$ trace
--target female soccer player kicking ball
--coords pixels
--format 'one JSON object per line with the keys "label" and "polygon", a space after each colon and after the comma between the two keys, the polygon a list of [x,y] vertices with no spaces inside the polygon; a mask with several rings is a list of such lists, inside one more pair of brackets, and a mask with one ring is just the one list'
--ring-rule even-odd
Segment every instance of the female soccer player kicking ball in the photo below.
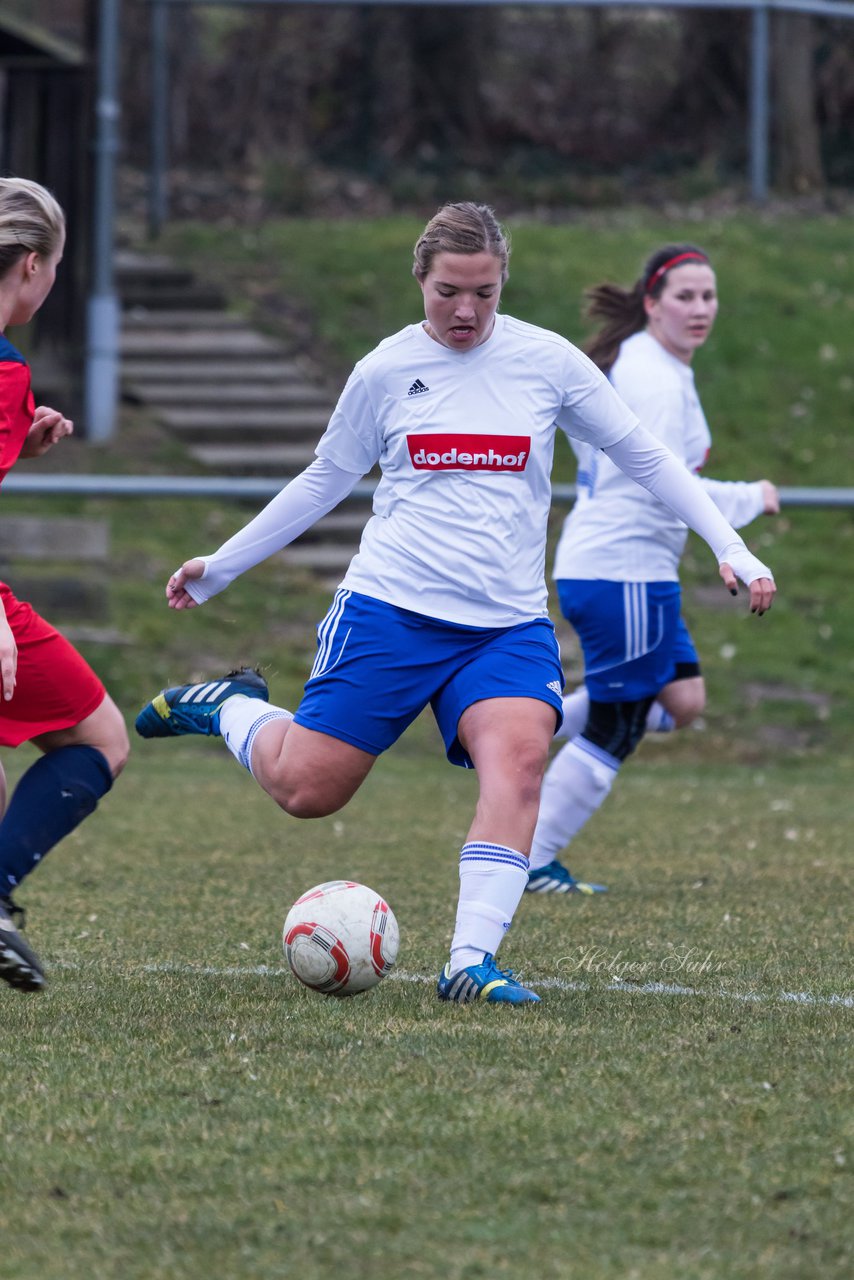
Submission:
{"label": "female soccer player kicking ball", "polygon": [[204,684],[166,689],[142,710],[135,723],[142,737],[221,732],[227,747],[286,813],[305,818],[332,814],[349,801],[377,760],[429,703],[451,762],[477,770],[480,797],[460,858],[460,894],[449,962],[437,981],[441,1000],[528,1004],[539,998],[496,963],[495,956],[528,881],[528,857],[548,748],[560,719],[563,679],[554,631],[547,615],[544,556],[555,428],[599,448],[641,483],[651,487],[711,544],[729,590],[736,591],[736,574],[749,584],[752,610],[765,612],[776,589],[769,571],[754,558],[684,466],[645,430],[592,363],[562,337],[497,312],[508,269],[509,243],[489,207],[464,202],[440,208],[416,243],[413,272],[422,291],[426,319],[391,336],[356,365],[316,451],[317,459],[244,528],[211,556],[189,560],[168,580],[167,603],[178,610],[206,602],[242,572],[282,548],[337,504],[377,462],[383,472],[360,546],[319,629],[316,659],[296,713],[267,705],[264,680],[247,670]]}
{"label": "female soccer player kicking ball", "polygon": [[[44,755],[23,774],[6,809],[5,775],[0,772],[0,864],[0,978],[20,990],[39,990],[45,981],[41,964],[14,922],[24,914],[13,902],[10,894],[55,845],[93,811],[127,761],[129,747],[124,718],[93,671],[72,645],[5,584],[0,582],[0,745],[12,748],[30,740]],[[51,291],[65,243],[64,214],[52,195],[37,184],[18,178],[0,178],[0,481],[19,457],[38,457],[73,431],[73,424],[55,409],[35,407],[26,360],[5,337],[7,327],[28,323]]]}

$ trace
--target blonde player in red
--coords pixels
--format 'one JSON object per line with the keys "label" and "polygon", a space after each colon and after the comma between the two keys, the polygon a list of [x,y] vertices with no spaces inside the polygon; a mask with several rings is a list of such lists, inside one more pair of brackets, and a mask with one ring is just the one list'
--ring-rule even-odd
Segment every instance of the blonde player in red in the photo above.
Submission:
{"label": "blonde player in red", "polygon": [[[74,647],[27,603],[17,599],[11,587],[0,582],[0,746],[13,748],[29,740],[44,754],[23,774],[7,806],[5,776],[0,768],[0,977],[16,989],[32,991],[45,986],[42,966],[15,923],[24,913],[12,902],[12,892],[54,846],[92,812],[126,762],[129,746],[124,719],[94,672]],[[19,457],[38,457],[73,431],[73,423],[56,410],[34,404],[28,364],[6,336],[7,327],[28,323],[49,294],[65,247],[65,218],[53,195],[37,184],[20,178],[1,178],[0,183],[0,483]]]}

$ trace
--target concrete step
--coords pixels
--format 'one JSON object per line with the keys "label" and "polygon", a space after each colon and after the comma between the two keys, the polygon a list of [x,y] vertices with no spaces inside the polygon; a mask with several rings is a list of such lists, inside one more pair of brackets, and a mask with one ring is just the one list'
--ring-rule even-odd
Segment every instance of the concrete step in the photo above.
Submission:
{"label": "concrete step", "polygon": [[130,355],[121,358],[121,372],[123,380],[140,384],[145,382],[178,384],[198,382],[208,385],[216,384],[225,387],[232,381],[240,385],[267,383],[279,383],[287,379],[301,380],[306,376],[305,366],[290,358],[273,359],[248,354],[238,359],[210,358],[203,354],[197,357],[168,359],[150,358],[143,354],[138,356]]}
{"label": "concrete step", "polygon": [[192,456],[203,465],[215,470],[237,475],[266,474],[281,475],[284,480],[302,470],[314,460],[316,455],[312,444],[236,444],[196,445],[191,447]]}
{"label": "concrete step", "polygon": [[321,407],[328,419],[335,404],[326,390],[309,383],[283,379],[277,383],[269,382],[258,384],[251,381],[231,383],[208,382],[204,381],[177,383],[169,381],[157,382],[137,378],[125,380],[125,393],[156,407],[175,408],[190,406],[201,409],[202,406],[233,407],[242,410],[267,408],[273,414],[285,407],[289,410],[302,406]]}
{"label": "concrete step", "polygon": [[[117,264],[117,284],[123,307],[120,373],[124,395],[150,407],[167,429],[184,442],[193,458],[208,469],[234,475],[270,475],[283,483],[314,461],[314,448],[333,411],[337,392],[323,387],[308,359],[296,358],[284,344],[250,328],[243,318],[229,311],[224,297],[216,287],[197,282],[193,274],[166,258],[123,252]],[[360,502],[329,514],[282,554],[283,561],[338,580],[357,549],[371,505]]]}
{"label": "concrete step", "polygon": [[14,589],[18,598],[31,603],[33,607],[65,631],[65,623],[67,619],[79,620],[89,625],[107,621],[109,613],[109,594],[104,585],[106,575],[101,571],[96,574],[88,567],[79,573],[65,570],[58,574],[53,567],[33,565],[22,570],[16,568],[14,576]]}
{"label": "concrete step", "polygon": [[31,602],[37,610],[63,623],[69,619],[83,619],[89,624],[106,620],[108,613],[108,595],[103,586],[103,567],[110,557],[110,527],[107,519],[64,516],[51,517],[18,515],[0,517],[0,559],[3,575],[11,578],[19,598]]}
{"label": "concrete step", "polygon": [[358,540],[351,545],[317,544],[293,544],[278,554],[283,562],[289,566],[306,568],[316,572],[333,573],[340,579],[358,548]]}
{"label": "concrete step", "polygon": [[185,332],[161,330],[123,332],[120,337],[120,352],[122,356],[155,358],[164,360],[182,359],[188,356],[206,356],[214,360],[245,355],[265,356],[273,359],[281,350],[280,345],[272,339],[251,330],[239,330],[218,332],[214,330],[189,330]]}
{"label": "concrete step", "polygon": [[164,256],[136,254],[132,251],[121,250],[115,256],[115,272],[116,288],[122,307],[128,309],[137,306],[172,310],[203,309],[216,312],[225,309],[226,300],[222,291],[213,284],[197,281],[192,271],[178,265]]}
{"label": "concrete step", "polygon": [[195,283],[195,276],[192,270],[177,264],[172,258],[162,254],[137,252],[131,249],[117,249],[114,255],[114,271],[117,282],[147,280],[166,282],[172,285],[190,285]]}
{"label": "concrete step", "polygon": [[329,413],[326,408],[282,406],[272,409],[207,408],[188,409],[160,407],[157,415],[163,423],[184,441],[197,441],[203,443],[216,436],[220,439],[231,437],[237,442],[248,440],[259,442],[266,440],[275,442],[287,437],[294,441],[300,439],[315,442],[328,425]]}
{"label": "concrete step", "polygon": [[226,300],[220,292],[212,287],[197,285],[189,287],[182,286],[174,289],[165,286],[140,283],[136,285],[119,285],[118,291],[121,304],[123,308],[141,307],[158,309],[162,311],[174,309],[179,311],[189,307],[208,308],[213,311],[226,308]]}
{"label": "concrete step", "polygon": [[110,552],[109,523],[106,519],[65,516],[54,517],[17,515],[4,516],[0,517],[0,559],[5,564],[8,560],[80,562],[103,562],[108,560]]}
{"label": "concrete step", "polygon": [[249,327],[244,318],[226,310],[212,310],[195,307],[188,307],[171,311],[153,307],[134,306],[123,311],[121,323],[122,331],[127,332],[161,330],[242,329],[246,331]]}
{"label": "concrete step", "polygon": [[296,546],[319,541],[327,541],[334,544],[346,544],[351,547],[358,545],[364,527],[371,514],[370,506],[348,502],[322,518],[298,539]]}

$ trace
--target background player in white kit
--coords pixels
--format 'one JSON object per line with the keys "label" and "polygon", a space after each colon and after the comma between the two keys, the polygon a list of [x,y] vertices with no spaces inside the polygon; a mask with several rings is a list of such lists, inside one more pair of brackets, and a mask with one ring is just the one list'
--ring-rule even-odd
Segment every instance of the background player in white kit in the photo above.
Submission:
{"label": "background player in white kit", "polygon": [[[605,456],[584,444],[578,446],[578,498],[565,522],[557,548],[554,572],[562,611],[579,634],[585,661],[585,684],[564,699],[564,720],[559,735],[570,740],[552,760],[543,784],[540,813],[530,855],[529,892],[595,892],[604,886],[577,881],[557,856],[605,800],[620,767],[647,731],[667,731],[688,725],[705,709],[705,687],[693,641],[680,614],[679,564],[688,530],[670,509],[626,477]],[[604,322],[587,351],[642,423],[696,472],[705,464],[712,440],[695,388],[691,359],[710,333],[718,308],[715,274],[704,251],[691,244],[668,244],[653,252],[631,290],[604,283],[589,290],[589,315]],[[776,487],[766,480],[747,483],[701,480],[703,486],[735,529],[780,509]]]}
{"label": "background player in white kit", "polygon": [[607,454],[672,505],[712,546],[730,591],[737,575],[749,584],[752,610],[765,612],[776,589],[769,571],[753,557],[688,471],[642,427],[592,362],[560,336],[497,313],[510,252],[506,238],[489,207],[464,202],[440,208],[416,243],[413,271],[422,291],[426,319],[388,338],[355,366],[317,449],[315,461],[215,555],[189,560],[168,580],[167,599],[173,609],[193,608],[226,587],[238,574],[286,545],[339,502],[378,461],[383,472],[360,546],[318,631],[318,653],[297,713],[267,705],[267,684],[248,669],[212,682],[164,690],[139,713],[136,729],[145,737],[221,732],[227,747],[284,810],[297,817],[322,817],[346,805],[381,754],[429,703],[436,718],[451,762],[475,768],[480,786],[476,812],[460,856],[460,894],[450,961],[438,977],[442,1000],[526,1004],[539,997],[497,967],[494,957],[528,881],[528,856],[550,741],[560,720],[563,680],[554,630],[548,619],[544,559],[555,427]]}

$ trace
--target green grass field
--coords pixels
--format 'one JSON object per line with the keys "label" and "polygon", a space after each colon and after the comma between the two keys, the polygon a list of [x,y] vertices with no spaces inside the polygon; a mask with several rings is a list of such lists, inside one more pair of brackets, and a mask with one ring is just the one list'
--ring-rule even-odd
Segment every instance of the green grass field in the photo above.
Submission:
{"label": "green grass field", "polygon": [[[748,531],[749,542],[775,567],[781,594],[770,615],[757,621],[721,590],[705,547],[692,539],[684,573],[686,611],[700,647],[711,699],[703,728],[644,744],[571,854],[575,870],[611,886],[596,901],[524,899],[501,956],[544,996],[536,1009],[451,1008],[435,1000],[435,981],[453,928],[458,850],[473,811],[476,779],[445,764],[431,720],[424,717],[378,765],[355,800],[336,817],[307,824],[283,816],[216,742],[137,742],[128,770],[94,816],[49,857],[20,893],[51,985],[34,998],[4,990],[0,1280],[291,1280],[528,1278],[552,1280],[842,1280],[854,1267],[852,1223],[850,804],[854,743],[850,511],[791,511]],[[854,349],[854,268],[849,225],[831,217],[781,223],[750,214],[675,226],[647,213],[558,226],[518,220],[508,310],[577,336],[580,287],[604,276],[630,279],[643,253],[665,235],[698,239],[719,259],[723,303],[719,331],[697,362],[698,384],[716,441],[714,475],[810,486],[853,483],[852,382],[844,353]],[[278,701],[294,705],[313,653],[313,626],[329,599],[324,587],[269,561],[204,609],[177,616],[162,603],[164,578],[186,555],[216,546],[252,512],[239,504],[43,499],[45,512],[84,512],[110,520],[113,555],[103,586],[113,643],[80,642],[129,716],[161,684],[258,660]],[[390,329],[417,316],[417,289],[406,273],[418,223],[402,218],[374,224],[289,223],[236,234],[232,228],[173,228],[168,248],[219,275],[272,322],[277,308],[313,327],[318,354],[340,371]],[[370,994],[341,1002],[305,992],[285,969],[279,933],[292,899],[316,881],[348,875],[386,894],[402,929],[397,972]],[[76,445],[53,469],[191,471],[177,446],[130,409],[109,452]],[[565,624],[558,627],[572,684],[580,677],[577,649]],[[2,759],[12,781],[33,758],[27,747]],[[4,510],[32,511],[33,500],[5,495]]]}
{"label": "green grass field", "polygon": [[[4,993],[3,1246],[0,1276],[24,1280],[322,1277],[675,1277],[844,1277],[851,1270],[850,956],[848,808],[851,762],[751,767],[670,763],[667,747],[649,748],[631,767],[575,857],[611,882],[611,894],[595,901],[524,899],[503,957],[542,990],[542,1006],[527,1011],[443,1006],[433,988],[452,926],[457,850],[471,810],[474,780],[444,765],[429,722],[418,722],[409,740],[380,762],[355,802],[339,817],[305,825],[280,815],[218,744],[143,743],[116,791],[27,887],[32,936],[49,964],[50,988],[38,997]],[[304,991],[284,968],[279,932],[290,902],[309,885],[346,873],[386,893],[402,928],[398,973],[370,994],[339,1002]]]}

